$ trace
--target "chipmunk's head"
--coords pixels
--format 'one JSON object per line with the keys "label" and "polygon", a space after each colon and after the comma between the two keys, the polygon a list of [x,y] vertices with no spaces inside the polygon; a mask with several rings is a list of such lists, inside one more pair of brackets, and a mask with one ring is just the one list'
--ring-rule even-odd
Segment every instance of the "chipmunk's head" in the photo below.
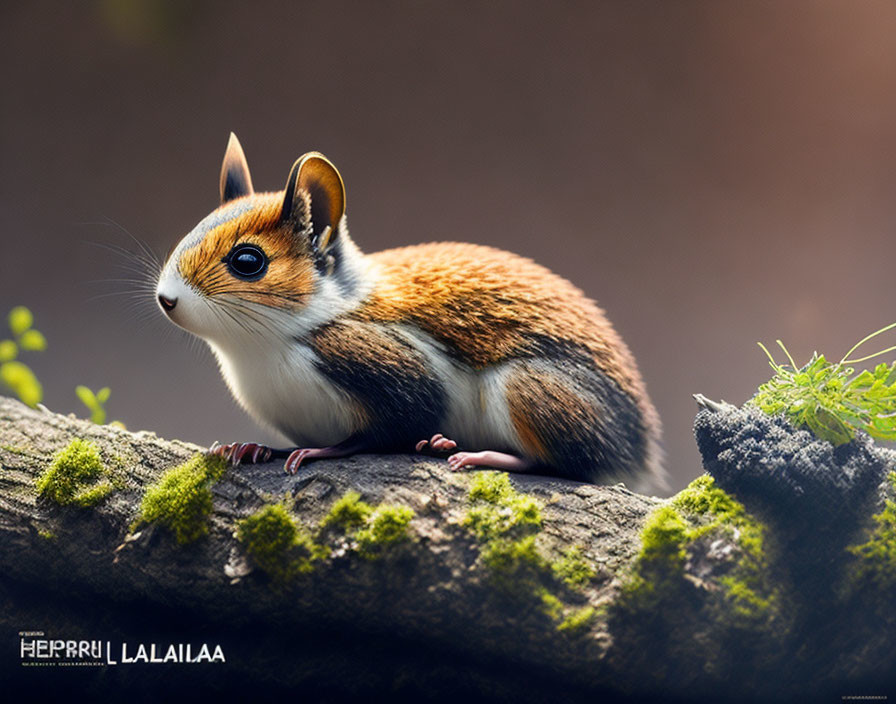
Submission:
{"label": "chipmunk's head", "polygon": [[214,343],[242,336],[295,335],[332,309],[339,299],[344,298],[353,274],[350,258],[358,253],[348,238],[344,220],[345,196],[342,179],[333,164],[320,153],[307,153],[294,163],[283,192],[255,193],[244,153],[235,135],[231,134],[221,169],[220,182],[221,205],[198,224],[177,246],[162,271],[156,291],[160,307],[175,324]]}

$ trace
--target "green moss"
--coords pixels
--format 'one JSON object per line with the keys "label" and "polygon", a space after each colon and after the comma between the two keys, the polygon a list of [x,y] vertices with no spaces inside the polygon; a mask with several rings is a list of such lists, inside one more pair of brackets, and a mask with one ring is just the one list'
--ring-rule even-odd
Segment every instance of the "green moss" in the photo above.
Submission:
{"label": "green moss", "polygon": [[682,573],[686,558],[685,544],[689,538],[687,525],[674,507],[666,505],[656,510],[647,520],[642,532],[642,544],[638,557],[640,570],[651,573],[676,574]]}
{"label": "green moss", "polygon": [[471,502],[480,501],[492,504],[503,504],[516,498],[521,495],[513,489],[507,473],[487,471],[473,473],[470,484],[468,497]]}
{"label": "green moss", "polygon": [[[896,502],[887,498],[882,511],[873,517],[875,525],[867,542],[848,548],[849,552],[858,558],[851,572],[852,589],[869,589],[880,594],[891,594],[896,584]],[[896,473],[890,473],[888,478],[894,491],[896,491]]]}
{"label": "green moss", "polygon": [[535,535],[531,535],[515,540],[497,538],[493,539],[484,545],[481,552],[482,561],[488,567],[499,577],[517,577],[523,572],[527,571],[540,573],[549,567],[549,563],[541,554],[537,548]]}
{"label": "green moss", "polygon": [[468,497],[471,505],[462,522],[482,544],[481,554],[483,563],[502,578],[523,569],[543,570],[549,562],[537,551],[535,539],[542,527],[541,505],[534,497],[518,492],[512,487],[506,473],[483,471],[472,475]]}
{"label": "green moss", "polygon": [[764,560],[764,528],[747,513],[743,505],[714,484],[712,477],[705,475],[696,479],[673,499],[672,504],[676,509],[699,519],[701,523],[688,531],[688,539],[693,540],[701,536],[720,529],[738,534],[737,541],[739,546],[744,552],[746,557],[760,565]]}
{"label": "green moss", "polygon": [[50,541],[55,540],[57,536],[56,533],[50,530],[38,530],[38,536],[45,540]]}
{"label": "green moss", "polygon": [[351,529],[360,527],[365,525],[375,509],[369,504],[362,501],[359,493],[350,489],[339,499],[333,505],[328,513],[321,522],[321,528],[333,528],[346,532]]}
{"label": "green moss", "polygon": [[74,498],[74,503],[82,507],[89,507],[99,503],[111,493],[114,489],[113,483],[107,481],[103,481],[78,493]]}
{"label": "green moss", "polygon": [[363,501],[358,491],[350,490],[335,501],[328,512],[319,522],[315,536],[315,540],[322,542],[332,533],[343,534],[350,540],[341,543],[341,550],[355,549],[359,555],[367,559],[375,559],[383,556],[390,547],[406,542],[411,538],[408,528],[415,514],[411,507],[383,503],[375,506]]}
{"label": "green moss", "polygon": [[618,648],[617,657],[626,663],[626,671],[637,672],[655,662],[664,662],[659,678],[672,677],[691,662],[705,662],[705,670],[723,678],[744,662],[761,661],[767,652],[779,647],[793,622],[785,603],[786,580],[772,573],[765,528],[732,497],[716,486],[710,476],[702,476],[649,516],[642,531],[642,546],[630,574],[610,612],[609,627]]}
{"label": "green moss", "polygon": [[580,547],[572,546],[563,551],[560,557],[552,563],[551,567],[555,575],[569,586],[574,588],[584,586],[596,576],[596,569],[584,556]]}
{"label": "green moss", "polygon": [[265,506],[238,523],[237,537],[242,543],[251,560],[275,582],[282,585],[298,575],[313,570],[313,561],[321,557],[321,547],[315,544],[309,535],[301,529],[283,504],[275,504]]}
{"label": "green moss", "polygon": [[726,492],[716,486],[712,477],[707,474],[694,479],[691,484],[673,498],[672,505],[676,508],[698,516],[711,516],[717,523],[727,520],[740,520],[745,514],[745,508]]}
{"label": "green moss", "polygon": [[655,510],[648,518],[641,533],[642,543],[633,572],[629,580],[623,587],[619,602],[625,611],[635,613],[639,612],[653,613],[664,608],[674,608],[673,604],[681,598],[682,588],[686,586],[684,579],[684,569],[687,557],[686,546],[689,539],[687,525],[674,506],[667,505]]}
{"label": "green moss", "polygon": [[588,631],[596,620],[598,615],[598,610],[591,606],[585,606],[569,613],[557,627],[557,630],[573,637],[583,635]]}
{"label": "green moss", "polygon": [[[616,658],[627,672],[638,673],[658,662],[663,666],[656,673],[659,680],[673,679],[693,662],[703,662],[706,673],[723,679],[743,662],[758,662],[786,636],[788,627],[781,593],[769,568],[763,527],[732,497],[717,487],[710,476],[701,476],[649,516],[642,530],[642,545],[630,575],[609,611],[609,627],[617,648]],[[720,539],[726,548],[712,557],[708,556]],[[688,564],[693,561],[699,574]]]}
{"label": "green moss", "polygon": [[719,579],[720,584],[727,589],[727,596],[735,619],[742,622],[758,621],[771,612],[773,605],[773,595],[768,594],[762,595],[762,585],[752,584],[753,580],[739,576],[726,576]]}
{"label": "green moss", "polygon": [[488,540],[498,537],[503,537],[510,533],[522,533],[540,528],[542,524],[541,507],[540,503],[532,497],[514,490],[506,473],[483,471],[473,475],[468,497],[470,502],[474,504],[468,511],[463,524],[471,529],[479,539]]}
{"label": "green moss", "polygon": [[65,448],[56,453],[50,465],[36,481],[37,494],[63,505],[92,506],[104,499],[114,488],[108,478],[109,473],[101,459],[98,448],[92,442],[76,438]]}
{"label": "green moss", "polygon": [[543,587],[538,593],[541,601],[541,606],[544,613],[554,620],[559,620],[563,617],[564,607],[563,602],[555,595]]}
{"label": "green moss", "polygon": [[227,466],[226,462],[220,457],[198,454],[186,462],[165,472],[158,481],[148,487],[142,501],[137,523],[159,523],[173,532],[178,542],[184,544],[195,540],[208,533],[207,519],[212,509],[211,486],[223,476]]}
{"label": "green moss", "polygon": [[[570,547],[554,560],[539,544],[538,539],[543,527],[542,505],[536,498],[514,490],[506,473],[486,471],[472,474],[468,496],[470,506],[462,522],[480,542],[480,561],[487,569],[491,583],[507,598],[519,603],[520,607],[534,608],[560,624],[566,623],[579,609],[566,605],[569,599],[581,601],[581,596],[573,597],[572,590],[581,589],[597,572],[579,547]],[[589,619],[597,614],[592,608]]]}
{"label": "green moss", "polygon": [[703,524],[690,530],[689,538],[693,540],[713,531],[724,532],[735,539],[742,555],[731,573],[718,581],[726,591],[725,597],[731,608],[734,619],[741,625],[761,626],[776,617],[781,605],[777,590],[771,586],[764,528],[758,521],[747,513],[743,505],[715,485],[711,477],[704,476],[697,479],[673,500],[673,505],[702,519]]}
{"label": "green moss", "polygon": [[780,604],[776,590],[772,587],[768,571],[763,527],[747,513],[742,504],[716,486],[712,477],[705,475],[695,480],[668,504],[656,510],[647,521],[642,533],[642,546],[633,578],[627,586],[627,597],[635,601],[642,600],[645,607],[665,598],[678,598],[687,587],[682,581],[688,552],[703,536],[725,535],[737,545],[739,556],[729,573],[718,580],[725,603],[721,608],[723,618],[737,623],[742,627],[760,627],[775,617]]}
{"label": "green moss", "polygon": [[374,557],[379,556],[385,547],[407,540],[408,536],[407,528],[415,514],[410,507],[381,504],[370,514],[364,527],[355,534],[359,552],[366,557]]}

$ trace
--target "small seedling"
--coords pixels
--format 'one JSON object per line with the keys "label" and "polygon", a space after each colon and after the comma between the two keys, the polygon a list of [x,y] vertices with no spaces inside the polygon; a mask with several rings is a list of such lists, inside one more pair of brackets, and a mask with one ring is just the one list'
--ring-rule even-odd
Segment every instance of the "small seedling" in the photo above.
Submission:
{"label": "small seedling", "polygon": [[816,352],[805,366],[799,368],[781,340],[776,341],[787,357],[789,364],[778,364],[765,346],[759,343],[776,375],[759,387],[757,394],[748,402],[770,415],[783,414],[797,427],[806,427],[818,437],[839,446],[855,438],[855,430],[860,429],[877,439],[896,440],[896,362],[878,364],[872,371],[864,370],[859,373],[851,366],[896,350],[896,346],[856,359],[850,358],[864,343],[896,327],[893,323],[865,337],[850,349],[838,363],[832,363]]}
{"label": "small seedling", "polygon": [[75,390],[78,397],[91,413],[91,421],[96,424],[100,425],[105,424],[107,415],[104,405],[108,400],[111,392],[109,387],[104,387],[95,393],[87,387],[82,385],[78,385]]}
{"label": "small seedling", "polygon": [[[44,351],[48,345],[43,334],[33,327],[34,319],[30,310],[23,306],[17,306],[10,311],[8,318],[9,326],[13,339],[0,340],[0,380],[15,393],[22,402],[34,408],[43,400],[43,388],[31,369],[17,359],[20,351]],[[109,387],[104,387],[95,393],[86,386],[78,385],[75,390],[78,397],[91,412],[91,421],[97,424],[105,424],[107,416],[105,405],[111,393]],[[115,420],[112,424],[124,429],[123,424]]]}
{"label": "small seedling", "polygon": [[15,393],[22,402],[34,408],[43,399],[43,389],[32,370],[28,366],[17,359],[20,351],[42,351],[46,349],[46,340],[42,333],[33,328],[33,316],[30,310],[23,306],[18,306],[9,311],[8,322],[13,338],[0,341],[0,380]]}

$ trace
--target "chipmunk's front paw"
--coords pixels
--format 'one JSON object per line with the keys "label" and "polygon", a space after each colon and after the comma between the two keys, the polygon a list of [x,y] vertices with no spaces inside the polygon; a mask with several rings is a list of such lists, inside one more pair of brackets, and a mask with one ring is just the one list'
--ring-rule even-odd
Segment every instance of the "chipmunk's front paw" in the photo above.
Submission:
{"label": "chipmunk's front paw", "polygon": [[264,463],[270,460],[273,454],[273,449],[267,446],[254,443],[235,443],[222,445],[216,442],[209,448],[208,453],[219,456],[237,466],[244,462],[254,464]]}
{"label": "chipmunk's front paw", "polygon": [[289,456],[284,464],[284,471],[289,474],[296,474],[305,459],[313,459],[321,455],[321,448],[304,448],[294,450]]}
{"label": "chipmunk's front paw", "polygon": [[418,442],[415,447],[417,452],[428,454],[440,454],[451,451],[457,448],[457,442],[445,437],[441,434],[437,434],[428,439],[424,439]]}

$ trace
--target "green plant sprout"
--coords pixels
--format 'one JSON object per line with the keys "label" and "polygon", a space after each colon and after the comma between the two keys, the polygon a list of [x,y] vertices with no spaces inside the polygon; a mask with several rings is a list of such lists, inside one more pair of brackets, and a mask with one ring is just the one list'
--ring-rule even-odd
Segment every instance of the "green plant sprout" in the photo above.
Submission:
{"label": "green plant sprout", "polygon": [[[8,315],[8,322],[13,339],[0,339],[0,380],[15,393],[22,402],[34,408],[43,400],[43,388],[31,369],[17,359],[20,351],[44,351],[47,347],[46,337],[33,327],[34,319],[32,312],[26,306],[15,306]],[[95,393],[86,386],[78,385],[75,390],[77,396],[91,413],[91,421],[101,425],[106,423],[107,413],[104,407],[112,392],[106,386]],[[124,428],[121,422],[115,421],[110,424]]]}
{"label": "green plant sprout", "polygon": [[91,413],[91,421],[96,424],[101,425],[105,424],[107,415],[104,405],[108,400],[112,390],[108,387],[104,387],[95,393],[90,389],[83,385],[78,385],[75,390],[78,397]]}
{"label": "green plant sprout", "polygon": [[[111,391],[109,387],[104,387],[95,393],[90,389],[83,385],[78,385],[75,390],[78,397],[91,413],[91,421],[96,424],[101,425],[106,424],[107,420],[107,412],[105,408],[105,404],[111,395]],[[108,424],[126,430],[126,426],[120,421],[116,420]]]}
{"label": "green plant sprout", "polygon": [[863,344],[896,326],[892,323],[863,338],[847,352],[839,362],[831,363],[816,351],[805,366],[799,368],[781,340],[775,340],[787,357],[789,364],[778,364],[765,346],[758,343],[768,357],[775,374],[769,381],[761,385],[756,394],[748,403],[771,415],[784,414],[795,427],[806,427],[818,437],[837,445],[845,444],[854,438],[856,429],[860,429],[877,439],[896,440],[896,362],[878,364],[872,371],[864,370],[857,374],[852,366],[896,350],[895,346],[855,359],[850,358]]}
{"label": "green plant sprout", "polygon": [[32,407],[36,407],[43,397],[43,389],[32,370],[28,366],[17,359],[20,351],[43,351],[47,347],[45,336],[33,327],[33,316],[30,310],[23,306],[17,306],[11,310],[8,316],[8,322],[13,338],[0,341],[0,380],[15,393],[22,402]]}

